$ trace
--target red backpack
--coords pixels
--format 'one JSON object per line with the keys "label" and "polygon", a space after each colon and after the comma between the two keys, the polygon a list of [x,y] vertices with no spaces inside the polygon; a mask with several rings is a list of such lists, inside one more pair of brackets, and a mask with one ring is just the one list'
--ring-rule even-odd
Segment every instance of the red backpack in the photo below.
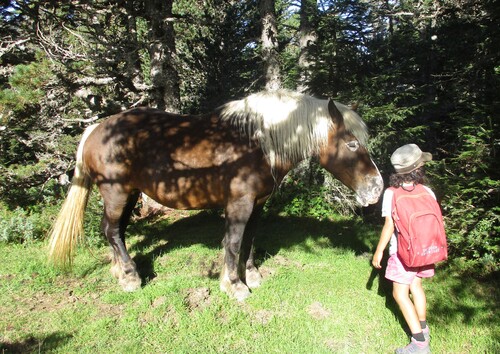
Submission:
{"label": "red backpack", "polygon": [[441,210],[439,205],[433,196],[427,191],[423,185],[418,184],[408,190],[403,188],[390,188],[395,193],[392,202],[392,215],[398,235],[398,256],[405,265],[409,267],[418,267],[433,264],[447,259],[447,244],[446,237]]}

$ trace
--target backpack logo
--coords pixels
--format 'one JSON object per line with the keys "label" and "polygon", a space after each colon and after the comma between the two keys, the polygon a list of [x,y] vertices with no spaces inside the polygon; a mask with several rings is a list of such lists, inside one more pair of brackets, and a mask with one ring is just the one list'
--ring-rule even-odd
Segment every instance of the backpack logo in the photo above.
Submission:
{"label": "backpack logo", "polygon": [[433,264],[447,259],[447,244],[446,237],[441,210],[438,203],[430,193],[421,185],[417,184],[413,190],[406,190],[402,188],[395,188],[391,187],[394,193],[392,204],[392,215],[397,232],[398,248],[398,256],[405,265],[409,267],[418,267]]}

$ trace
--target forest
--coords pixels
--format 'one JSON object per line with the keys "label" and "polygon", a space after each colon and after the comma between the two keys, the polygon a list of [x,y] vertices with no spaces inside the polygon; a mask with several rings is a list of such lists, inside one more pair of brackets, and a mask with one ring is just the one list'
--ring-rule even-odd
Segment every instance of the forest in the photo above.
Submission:
{"label": "forest", "polygon": [[[413,142],[434,155],[426,173],[443,209],[448,237],[450,256],[467,273],[482,277],[497,274],[500,268],[500,171],[499,167],[500,129],[500,5],[494,0],[274,0],[247,1],[224,0],[131,0],[109,1],[1,0],[0,8],[0,242],[20,243],[44,239],[64,198],[74,166],[75,151],[84,128],[110,115],[132,107],[148,106],[179,113],[207,113],[224,103],[263,90],[290,89],[356,106],[370,130],[369,150],[385,179],[391,174],[390,155],[397,147]],[[287,179],[269,208],[269,212],[290,207],[290,196],[302,196],[302,202],[292,201],[299,212],[324,216],[334,212],[358,215],[370,222],[380,222],[380,205],[363,209],[352,204],[347,192],[327,179],[311,161]],[[321,197],[306,205],[312,187]]]}

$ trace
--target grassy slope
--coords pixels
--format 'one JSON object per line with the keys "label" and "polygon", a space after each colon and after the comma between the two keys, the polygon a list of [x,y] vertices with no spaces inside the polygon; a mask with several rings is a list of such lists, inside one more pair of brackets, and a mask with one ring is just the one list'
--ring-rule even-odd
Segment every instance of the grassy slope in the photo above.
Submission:
{"label": "grassy slope", "polygon": [[[283,217],[264,220],[258,231],[257,258],[266,281],[244,304],[236,303],[218,290],[218,274],[221,263],[219,247],[223,230],[223,220],[215,214],[201,213],[173,222],[163,220],[155,223],[139,222],[130,228],[129,246],[144,276],[145,287],[134,293],[123,293],[110,275],[107,260],[107,247],[80,247],[72,275],[63,275],[46,265],[45,244],[11,245],[0,244],[0,331],[2,352],[119,353],[145,352],[194,353],[246,352],[257,353],[388,353],[407,341],[403,323],[390,295],[391,287],[370,266],[371,250],[376,242],[379,230],[354,220],[321,221]],[[489,353],[500,352],[498,300],[499,295],[498,284],[482,283],[455,274],[452,267],[439,267],[436,277],[424,283],[428,296],[433,351],[437,353]]]}

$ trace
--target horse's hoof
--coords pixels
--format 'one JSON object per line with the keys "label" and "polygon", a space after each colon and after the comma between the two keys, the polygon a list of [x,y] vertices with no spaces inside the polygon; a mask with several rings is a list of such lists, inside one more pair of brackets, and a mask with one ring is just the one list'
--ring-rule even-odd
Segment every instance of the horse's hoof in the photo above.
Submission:
{"label": "horse's hoof", "polygon": [[250,289],[254,289],[260,287],[262,281],[262,277],[259,271],[256,268],[251,270],[247,269],[246,271],[245,280],[246,284]]}
{"label": "horse's hoof", "polygon": [[120,279],[122,271],[120,265],[118,263],[114,263],[111,267],[110,271],[113,277],[117,278],[115,279]]}
{"label": "horse's hoof", "polygon": [[242,302],[250,296],[250,289],[249,291],[248,287],[245,286],[234,290],[233,295],[235,299],[239,302]]}
{"label": "horse's hoof", "polygon": [[244,283],[240,282],[234,284],[230,284],[227,282],[221,282],[220,287],[221,291],[225,292],[228,296],[233,298],[240,302],[244,301],[244,300],[250,296],[250,291],[249,289]]}
{"label": "horse's hoof", "polygon": [[141,287],[142,283],[142,282],[139,276],[129,276],[131,275],[123,277],[119,281],[119,283],[124,291],[127,292],[132,292],[137,290]]}

